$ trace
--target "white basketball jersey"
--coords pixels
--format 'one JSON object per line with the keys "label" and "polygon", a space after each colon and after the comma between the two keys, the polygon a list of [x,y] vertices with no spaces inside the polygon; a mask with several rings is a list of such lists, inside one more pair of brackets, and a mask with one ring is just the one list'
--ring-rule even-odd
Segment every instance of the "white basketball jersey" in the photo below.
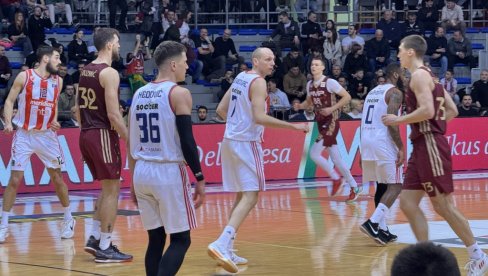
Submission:
{"label": "white basketball jersey", "polygon": [[[261,142],[264,129],[263,125],[256,124],[252,112],[252,104],[250,100],[250,87],[253,81],[261,76],[250,71],[240,73],[234,80],[230,88],[231,94],[224,137],[228,139],[240,141],[256,141]],[[265,112],[267,112],[266,108],[265,104]]]}
{"label": "white basketball jersey", "polygon": [[26,74],[26,80],[23,89],[18,96],[18,111],[12,121],[17,126],[26,130],[45,130],[50,128],[55,116],[59,94],[61,89],[59,82],[59,77],[56,75],[52,75],[47,78],[43,78],[36,73],[34,69],[25,70]]}
{"label": "white basketball jersey", "polygon": [[362,160],[396,160],[398,150],[388,131],[388,128],[382,123],[382,116],[387,114],[387,104],[385,100],[385,96],[388,90],[395,86],[391,84],[385,84],[383,85],[379,85],[369,92],[364,103],[363,114],[361,122],[361,154]]}
{"label": "white basketball jersey", "polygon": [[171,107],[169,97],[172,90],[177,85],[173,82],[169,81],[157,82],[151,82],[137,90],[133,97],[130,112],[130,131],[129,135],[130,139],[130,154],[136,160],[143,160],[157,162],[181,162],[185,160],[181,149],[180,138],[176,126],[176,117]]}

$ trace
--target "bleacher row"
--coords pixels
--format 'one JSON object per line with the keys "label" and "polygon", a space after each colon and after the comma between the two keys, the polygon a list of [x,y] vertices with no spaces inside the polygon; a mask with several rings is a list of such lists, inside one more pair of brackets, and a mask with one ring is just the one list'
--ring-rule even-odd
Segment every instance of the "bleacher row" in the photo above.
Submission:
{"label": "bleacher row", "polygon": [[[244,29],[233,29],[233,34],[232,38],[240,54],[251,67],[251,53],[265,41],[267,41],[273,30],[263,29]],[[190,85],[186,86],[193,92],[195,105],[205,104],[209,109],[211,114],[216,105],[217,99],[215,95],[220,89],[220,84],[199,81],[194,85]],[[467,28],[466,35],[472,42],[473,55],[477,56],[486,49],[486,45],[488,45],[488,28]],[[45,31],[47,38],[53,37],[60,43],[66,46],[73,39],[74,29],[60,28],[54,28]],[[460,87],[468,85],[472,83],[472,73],[467,65],[461,64],[455,64],[455,76]],[[6,55],[9,59],[14,73],[20,68],[23,62],[22,49],[18,47],[6,48]],[[127,41],[126,43],[122,43],[120,51],[123,57],[129,52],[133,51],[134,34],[129,34],[123,33],[120,41]],[[146,80],[150,81],[153,77],[155,66],[154,61],[146,61],[145,66]],[[121,94],[121,99],[128,100],[131,94],[129,84],[122,81],[120,86]],[[366,40],[370,39],[374,36],[375,28],[361,28],[359,34]],[[222,35],[224,30],[223,28],[208,28],[209,35],[215,38]],[[84,30],[86,42],[92,39],[92,30]],[[342,39],[347,33],[347,29],[340,29],[339,33]],[[192,34],[198,38],[199,30],[193,29]],[[431,64],[434,71],[438,70],[439,64]],[[290,49],[285,48],[283,51],[283,57]],[[72,73],[75,68],[69,67],[69,72]],[[432,35],[432,32],[427,31],[426,36]],[[479,72],[479,69],[473,69],[474,72]],[[186,82],[191,84],[191,78]],[[451,32],[446,33],[449,37]],[[480,61],[480,65],[485,64]],[[0,86],[0,89],[5,88]],[[479,77],[479,75],[473,77]]]}

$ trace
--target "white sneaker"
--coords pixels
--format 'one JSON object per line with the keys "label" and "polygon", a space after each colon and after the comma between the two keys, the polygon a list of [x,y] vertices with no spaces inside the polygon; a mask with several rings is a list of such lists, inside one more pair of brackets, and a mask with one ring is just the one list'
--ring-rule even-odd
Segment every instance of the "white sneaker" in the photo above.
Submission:
{"label": "white sneaker", "polygon": [[232,261],[231,252],[226,247],[222,246],[217,242],[213,242],[208,246],[208,250],[207,251],[208,255],[214,259],[227,271],[231,273],[236,273],[238,272],[238,268],[236,264]]}
{"label": "white sneaker", "polygon": [[488,255],[484,253],[482,258],[476,260],[472,259],[466,264],[465,269],[468,270],[467,276],[481,276],[488,272]]}
{"label": "white sneaker", "polygon": [[0,243],[4,243],[6,239],[9,235],[8,230],[8,226],[0,226]]}
{"label": "white sneaker", "polygon": [[76,222],[73,218],[68,221],[63,221],[62,224],[62,229],[61,238],[64,239],[69,239],[73,237],[74,235],[74,230],[76,223]]}
{"label": "white sneaker", "polygon": [[237,250],[231,249],[231,260],[237,265],[246,265],[248,262],[249,261],[245,258],[239,256],[235,254],[235,251]]}

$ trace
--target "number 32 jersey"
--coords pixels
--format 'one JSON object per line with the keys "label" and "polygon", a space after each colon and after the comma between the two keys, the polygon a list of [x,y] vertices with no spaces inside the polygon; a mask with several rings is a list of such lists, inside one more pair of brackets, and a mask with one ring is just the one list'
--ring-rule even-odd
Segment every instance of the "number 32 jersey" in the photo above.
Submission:
{"label": "number 32 jersey", "polygon": [[112,129],[112,127],[106,111],[105,93],[105,89],[101,86],[99,78],[100,72],[109,66],[105,63],[99,64],[90,63],[81,70],[80,75],[80,79],[78,89],[78,101],[80,110],[81,130],[90,129]]}
{"label": "number 32 jersey", "polygon": [[184,157],[181,148],[180,140],[176,125],[176,117],[170,102],[170,95],[172,91],[176,86],[176,83],[169,81],[164,81],[160,82],[151,82],[137,90],[133,97],[130,112],[129,124],[130,154],[136,160],[142,160],[156,162],[184,162]]}

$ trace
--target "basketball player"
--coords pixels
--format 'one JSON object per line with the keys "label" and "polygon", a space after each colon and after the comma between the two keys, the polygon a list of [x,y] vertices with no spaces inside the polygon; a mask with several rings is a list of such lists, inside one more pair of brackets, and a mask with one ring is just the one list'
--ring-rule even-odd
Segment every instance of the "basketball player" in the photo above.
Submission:
{"label": "basketball player", "polygon": [[404,116],[389,114],[383,116],[383,124],[388,125],[410,124],[412,129],[410,136],[413,146],[413,151],[407,166],[407,172],[400,197],[400,207],[408,219],[418,241],[427,241],[429,237],[427,219],[418,205],[426,192],[427,193],[436,212],[445,219],[453,230],[466,246],[471,260],[468,264],[468,275],[482,275],[488,271],[488,257],[480,248],[474,238],[468,222],[454,204],[452,194],[454,190],[450,149],[445,134],[447,122],[457,116],[458,112],[453,100],[440,84],[433,81],[433,75],[430,70],[423,65],[423,57],[427,48],[426,41],[420,35],[410,35],[401,41],[398,54],[402,67],[407,68],[411,73],[411,80],[405,96],[405,100],[408,114]]}
{"label": "basketball player", "polygon": [[117,71],[110,67],[113,60],[117,60],[119,56],[119,34],[116,29],[106,28],[101,28],[94,33],[94,44],[98,51],[98,57],[91,63],[85,66],[80,73],[80,79],[77,94],[77,106],[79,113],[81,130],[79,142],[82,155],[94,178],[101,182],[101,193],[96,204],[91,235],[85,247],[85,251],[95,256],[95,261],[103,263],[114,262],[124,262],[132,260],[132,256],[121,252],[111,244],[111,238],[117,213],[120,182],[121,158],[119,144],[119,136],[127,142],[128,132],[119,109],[118,91],[119,85],[119,76]]}
{"label": "basketball player", "polygon": [[307,124],[292,124],[267,115],[267,86],[264,78],[272,73],[274,69],[274,53],[268,48],[257,48],[252,55],[253,68],[249,71],[241,73],[236,77],[217,108],[217,114],[223,118],[227,118],[226,128],[222,145],[222,173],[224,190],[230,192],[237,192],[235,200],[228,223],[219,238],[208,246],[208,254],[219,262],[226,271],[233,273],[239,272],[236,265],[246,264],[247,260],[236,255],[232,252],[235,235],[244,220],[257,203],[259,191],[265,191],[265,184],[263,154],[261,144],[264,127],[285,128],[306,132],[310,131]]}
{"label": "basketball player", "polygon": [[[29,161],[31,155],[35,153],[46,167],[49,175],[54,185],[56,193],[64,210],[64,219],[62,226],[61,238],[72,238],[74,234],[74,229],[76,222],[72,217],[67,187],[63,180],[61,169],[64,159],[57,136],[56,131],[60,129],[60,125],[57,121],[57,105],[63,82],[62,78],[56,75],[60,62],[60,53],[52,47],[40,46],[36,52],[40,67],[20,72],[17,76],[6,100],[4,108],[4,115],[5,121],[4,132],[8,134],[13,132],[13,125],[18,126],[12,142],[11,159],[11,173],[8,185],[3,194],[3,208],[0,229],[0,243],[3,243],[8,235],[8,219],[11,209],[15,202],[18,188],[24,176],[24,170]],[[18,111],[12,121],[13,106],[16,99],[18,99]]]}
{"label": "basketball player", "polygon": [[[191,113],[192,109],[192,100],[190,91],[175,84],[184,80],[187,67],[186,49],[184,45],[173,41],[165,41],[158,46],[153,54],[159,70],[156,80],[138,89],[133,98],[129,118],[129,142],[130,146],[129,167],[133,176],[134,191],[136,196],[144,228],[147,230],[149,239],[145,259],[146,275],[176,275],[182,263],[191,242],[190,230],[196,228],[195,208],[200,207],[204,200],[205,181],[201,169],[198,152],[192,131]],[[197,180],[192,205],[191,188],[186,169],[185,160]],[[170,245],[162,255],[168,233],[170,237]]]}
{"label": "basketball player", "polygon": [[392,205],[400,193],[403,181],[403,173],[404,149],[398,126],[392,126],[386,127],[381,120],[383,115],[388,114],[399,114],[403,100],[403,94],[399,89],[403,89],[403,73],[399,64],[391,63],[386,67],[386,75],[387,81],[384,85],[379,85],[369,92],[365,100],[364,106],[365,114],[363,114],[361,122],[361,154],[363,177],[363,182],[375,181],[375,182],[388,184],[385,193],[381,196],[380,201],[374,212],[370,218],[360,226],[360,230],[379,244],[384,245],[397,239],[397,236],[390,233],[386,224],[386,219],[389,209]]}
{"label": "basketball player", "polygon": [[[352,99],[349,94],[336,80],[326,77],[323,73],[325,66],[324,61],[320,58],[313,58],[311,65],[311,72],[313,79],[307,83],[307,98],[303,103],[295,104],[295,108],[302,109],[306,109],[312,105],[314,106],[315,116],[320,133],[310,151],[310,157],[318,166],[328,173],[333,180],[332,196],[336,195],[340,190],[342,186],[342,180],[335,170],[331,167],[330,163],[322,156],[323,149],[327,150],[334,164],[345,178],[350,187],[350,193],[347,201],[351,202],[357,199],[362,189],[357,183],[344,163],[340,155],[336,139],[339,129],[339,120],[340,110]],[[338,95],[341,99],[337,100]]]}

